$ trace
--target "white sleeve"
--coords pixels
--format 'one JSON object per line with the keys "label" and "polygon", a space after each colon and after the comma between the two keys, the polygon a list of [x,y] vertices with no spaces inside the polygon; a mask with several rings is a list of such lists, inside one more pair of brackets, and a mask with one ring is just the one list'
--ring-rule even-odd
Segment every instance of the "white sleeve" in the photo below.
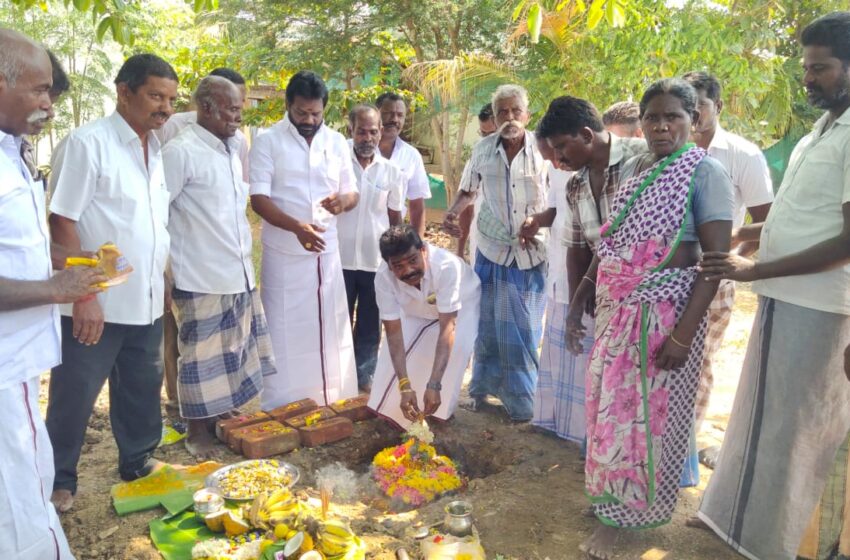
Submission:
{"label": "white sleeve", "polygon": [[765,157],[760,151],[756,153],[747,153],[745,158],[740,167],[739,176],[733,179],[741,190],[742,200],[746,208],[772,203],[774,198],[770,173]]}
{"label": "white sleeve", "polygon": [[270,131],[258,137],[250,151],[250,167],[249,171],[250,185],[249,194],[270,196],[275,167],[274,164],[272,150],[273,146],[272,142],[273,132]]}
{"label": "white sleeve", "polygon": [[246,183],[250,183],[249,168],[250,170],[249,159],[249,149],[247,137],[241,131],[237,131],[236,137],[239,142],[238,149],[238,153],[241,164],[242,165],[243,179]]}
{"label": "white sleeve", "polygon": [[459,186],[459,191],[463,191],[475,194],[478,190],[481,182],[481,175],[478,168],[482,159],[482,154],[483,150],[479,149],[482,144],[480,141],[473,149],[471,157],[467,162],[462,173]]}
{"label": "white sleeve", "polygon": [[165,180],[170,202],[173,202],[182,191],[188,179],[187,175],[186,162],[183,152],[175,142],[171,142],[164,147],[162,151],[162,156]]}
{"label": "white sleeve", "polygon": [[345,138],[339,135],[338,140],[334,142],[334,147],[335,155],[340,157],[341,161],[339,183],[339,194],[358,193],[359,191],[355,174],[354,173],[352,159],[350,156],[350,149]]}
{"label": "white sleeve", "polygon": [[54,148],[52,154],[50,163],[51,169],[48,179],[48,189],[51,194],[51,198],[55,190],[59,175],[59,170],[61,169],[64,157],[64,153],[68,138],[66,135]]}
{"label": "white sleeve", "polygon": [[375,277],[375,295],[381,320],[397,320],[401,318],[401,308],[394,288],[392,284],[393,281],[392,274],[385,263],[381,263]]}
{"label": "white sleeve", "polygon": [[57,214],[74,221],[79,221],[80,217],[95,195],[97,184],[99,167],[93,156],[93,149],[88,143],[89,139],[82,139],[72,134],[66,140],[64,149],[61,155],[60,165],[51,172],[55,175],[54,191],[50,204],[50,212]]}
{"label": "white sleeve", "polygon": [[396,211],[403,212],[404,204],[404,177],[401,171],[394,165],[388,162],[386,173],[386,179],[388,182],[388,209]]}
{"label": "white sleeve", "polygon": [[437,309],[439,313],[452,313],[460,310],[462,306],[461,295],[462,261],[452,255],[448,255],[445,261],[440,267],[439,284],[436,289]]}
{"label": "white sleeve", "polygon": [[431,199],[430,182],[424,167],[424,162],[420,153],[411,146],[411,149],[415,152],[414,163],[414,168],[407,186],[407,196],[408,200],[427,199]]}

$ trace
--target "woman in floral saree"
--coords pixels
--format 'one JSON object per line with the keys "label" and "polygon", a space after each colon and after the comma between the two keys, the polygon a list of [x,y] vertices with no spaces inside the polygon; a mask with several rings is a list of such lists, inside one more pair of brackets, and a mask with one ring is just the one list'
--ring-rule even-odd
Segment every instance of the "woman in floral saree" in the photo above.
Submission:
{"label": "woman in floral saree", "polygon": [[664,79],[650,86],[640,102],[641,124],[651,153],[631,159],[625,166],[618,191],[591,267],[575,294],[567,320],[568,346],[578,352],[583,333],[579,313],[589,298],[596,297],[596,332],[586,379],[587,446],[586,489],[600,526],[581,548],[591,559],[610,559],[621,528],[636,529],[657,527],[669,521],[677,500],[679,480],[689,448],[689,437],[694,419],[694,403],[702,358],[706,310],[716,291],[717,282],[707,282],[697,271],[701,251],[729,250],[733,202],[732,184],[725,170],[702,149],[687,143],[692,125],[698,121],[697,94],[690,85],[679,79]]}

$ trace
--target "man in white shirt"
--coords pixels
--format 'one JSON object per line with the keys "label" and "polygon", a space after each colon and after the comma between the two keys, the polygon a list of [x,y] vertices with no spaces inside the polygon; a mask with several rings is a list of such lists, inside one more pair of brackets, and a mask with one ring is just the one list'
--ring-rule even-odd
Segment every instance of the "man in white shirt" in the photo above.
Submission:
{"label": "man in white shirt", "polygon": [[448,420],[456,408],[464,374],[474,347],[478,331],[481,291],[478,277],[467,264],[449,251],[424,243],[410,225],[390,227],[380,238],[380,249],[383,260],[375,279],[376,295],[386,334],[386,342],[381,349],[368,406],[404,430],[422,415]]}
{"label": "man in white shirt", "polygon": [[95,250],[105,242],[114,242],[134,269],[126,281],[91,299],[62,307],[62,365],[53,368],[46,422],[55,454],[56,477],[52,499],[61,513],[71,508],[77,487],[77,466],[88,421],[101,387],[109,378],[111,428],[119,448],[119,476],[128,481],[147,475],[161,464],[151,457],[161,438],[160,392],[162,381],[162,314],[166,306],[164,274],[169,248],[167,225],[169,196],[165,184],[159,142],[151,131],[161,127],[172,113],[178,81],[172,66],[155,55],[144,54],[128,57],[116,76],[117,106],[115,113],[78,128],[68,136],[62,156],[52,162],[55,185],[49,219],[54,240],[72,250]]}
{"label": "man in white shirt", "polygon": [[[172,313],[167,312],[163,317],[164,345],[164,373],[167,398],[166,409],[173,409],[178,407],[177,396],[177,362],[179,355],[177,348],[177,326]],[[154,131],[163,147],[190,124],[197,122],[197,110],[173,114],[160,129]],[[242,130],[238,129],[230,143],[231,150],[236,152],[240,160],[244,182],[249,182],[249,143]],[[209,75],[224,78],[236,85],[240,93],[241,103],[244,109],[247,92],[246,83],[244,77],[233,69],[223,67],[212,70]]]}
{"label": "man in white shirt", "polygon": [[498,133],[482,140],[475,146],[467,172],[462,178],[457,200],[446,214],[443,228],[456,238],[462,233],[456,218],[478,195],[483,197],[477,221],[479,237],[475,265],[482,287],[482,308],[470,393],[473,400],[472,408],[477,409],[488,395],[498,396],[513,421],[531,421],[539,360],[538,354],[545,303],[546,237],[542,231],[530,243],[519,237],[520,229],[528,216],[543,211],[546,205],[545,162],[537,149],[534,136],[525,129],[529,119],[527,91],[518,85],[501,85],[493,93],[492,102]]}
{"label": "man in white shirt", "polygon": [[[722,110],[721,85],[715,77],[703,72],[689,72],[682,77],[695,88],[698,94],[699,122],[693,133],[694,141],[722,164],[729,174],[734,185],[735,201],[733,228],[737,229],[744,225],[746,213],[750,213],[752,224],[763,223],[767,217],[774,197],[771,178],[765,157],[757,146],[738,135],[726,131],[719,125],[718,117]],[[713,382],[712,363],[714,356],[721,346],[725,331],[730,321],[734,304],[735,284],[731,281],[723,281],[710,305],[702,369],[696,400],[696,415],[695,430],[699,430],[707,412]],[[746,256],[757,250],[757,244],[747,243],[738,247],[735,251]],[[710,448],[706,462],[710,465],[716,450]]]}
{"label": "man in white shirt", "polygon": [[270,337],[260,298],[255,289],[251,233],[245,210],[248,202],[248,185],[242,179],[241,163],[232,144],[241,123],[242,97],[236,86],[225,78],[211,75],[200,82],[194,95],[198,122],[190,124],[163,148],[163,164],[171,202],[169,223],[174,312],[179,331],[178,390],[181,417],[188,419],[187,449],[198,459],[209,459],[214,453],[215,442],[210,429],[216,418],[225,415],[254,398],[261,392],[263,376],[275,373]]}
{"label": "man in white shirt", "polygon": [[358,201],[358,192],[348,144],[343,136],[322,123],[329,92],[324,83],[314,72],[300,71],[291,78],[286,89],[287,111],[282,120],[256,139],[251,151],[251,205],[263,219],[261,295],[272,339],[278,374],[265,379],[262,403],[267,410],[308,396],[325,405],[357,394],[357,383],[351,331],[336,228],[337,216],[354,208]]}
{"label": "man in white shirt", "polygon": [[380,111],[383,127],[380,145],[380,151],[381,155],[399,168],[405,177],[404,196],[408,201],[410,214],[410,223],[420,236],[424,236],[425,226],[425,199],[431,198],[429,179],[424,167],[424,162],[420,153],[412,146],[403,140],[400,136],[406,120],[407,109],[404,99],[398,94],[391,92],[387,92],[380,95],[376,100],[375,105]]}
{"label": "man in white shirt", "polygon": [[381,334],[381,326],[375,295],[375,274],[381,262],[378,246],[380,235],[392,225],[400,224],[403,205],[403,177],[400,170],[380,155],[377,149],[382,130],[380,114],[374,106],[358,105],[349,114],[351,157],[361,201],[352,211],[338,216],[338,227],[342,265],[348,303],[349,316],[353,326],[353,341],[359,389],[368,392],[375,369]]}
{"label": "man in white shirt", "polygon": [[795,148],[766,223],[741,228],[738,237],[743,241],[759,239],[759,260],[755,262],[734,253],[705,253],[701,268],[708,281],[724,279],[754,282],[753,289],[759,296],[759,306],[729,424],[715,471],[709,482],[699,510],[699,518],[732,547],[751,559],[796,558],[800,542],[826,483],[837,452],[850,432],[850,387],[844,374],[842,352],[850,337],[850,110],[850,12],[835,12],[815,20],[802,31],[804,83],[810,104],[827,111]]}
{"label": "man in white shirt", "polygon": [[57,303],[69,303],[100,291],[93,284],[106,279],[99,270],[76,267],[53,274],[51,263],[51,245],[46,221],[44,189],[41,183],[34,181],[21,156],[22,136],[39,134],[52,115],[51,84],[51,64],[45,49],[16,31],[0,28],[0,143],[0,302],[0,420],[3,426],[0,438],[0,501],[6,511],[0,518],[0,558],[20,560],[74,560],[54,507],[48,499],[53,477],[52,449],[39,409],[39,375],[60,362],[60,333]]}

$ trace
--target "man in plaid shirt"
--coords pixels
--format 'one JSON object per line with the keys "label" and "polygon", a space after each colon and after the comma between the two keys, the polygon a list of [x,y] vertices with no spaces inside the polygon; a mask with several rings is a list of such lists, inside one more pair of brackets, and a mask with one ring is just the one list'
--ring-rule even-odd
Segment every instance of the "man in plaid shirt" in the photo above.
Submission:
{"label": "man in plaid shirt", "polygon": [[527,243],[518,236],[525,218],[546,209],[545,167],[533,135],[525,130],[529,117],[527,92],[518,85],[502,85],[493,94],[492,103],[498,133],[480,141],[475,147],[469,164],[462,178],[457,200],[447,214],[443,226],[449,234],[458,237],[462,234],[456,218],[479,195],[483,197],[477,219],[478,235],[475,268],[482,285],[480,321],[470,393],[476,409],[488,395],[498,396],[514,421],[529,421],[533,414],[533,397],[536,386],[539,361],[538,349],[542,334],[542,320],[545,307],[545,282],[546,242],[543,232]]}

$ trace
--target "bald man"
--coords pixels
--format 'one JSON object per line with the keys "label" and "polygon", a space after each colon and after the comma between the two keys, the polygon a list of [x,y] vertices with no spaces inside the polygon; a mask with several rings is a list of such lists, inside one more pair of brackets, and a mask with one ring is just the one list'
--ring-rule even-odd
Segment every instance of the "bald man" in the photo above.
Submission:
{"label": "bald man", "polygon": [[237,86],[224,77],[208,76],[200,82],[194,96],[198,117],[163,148],[163,158],[166,183],[170,197],[171,260],[174,288],[172,295],[173,309],[178,328],[177,386],[181,416],[188,419],[187,449],[198,459],[208,459],[217,454],[210,429],[218,416],[227,415],[260,394],[264,376],[276,373],[266,318],[256,287],[252,256],[251,230],[245,212],[248,200],[248,185],[244,180],[236,133],[241,125],[242,95]]}
{"label": "bald man", "polygon": [[[0,439],[0,506],[5,512],[0,517],[0,558],[20,560],[74,560],[50,498],[54,475],[52,447],[38,408],[39,374],[60,363],[60,335],[58,303],[70,303],[99,291],[91,285],[106,279],[93,269],[74,268],[53,274],[43,187],[34,181],[21,156],[21,136],[39,133],[53,115],[50,92],[52,85],[51,63],[45,50],[25,36],[14,31],[0,28],[0,188],[0,316]],[[64,262],[64,255],[52,255],[58,263]]]}

